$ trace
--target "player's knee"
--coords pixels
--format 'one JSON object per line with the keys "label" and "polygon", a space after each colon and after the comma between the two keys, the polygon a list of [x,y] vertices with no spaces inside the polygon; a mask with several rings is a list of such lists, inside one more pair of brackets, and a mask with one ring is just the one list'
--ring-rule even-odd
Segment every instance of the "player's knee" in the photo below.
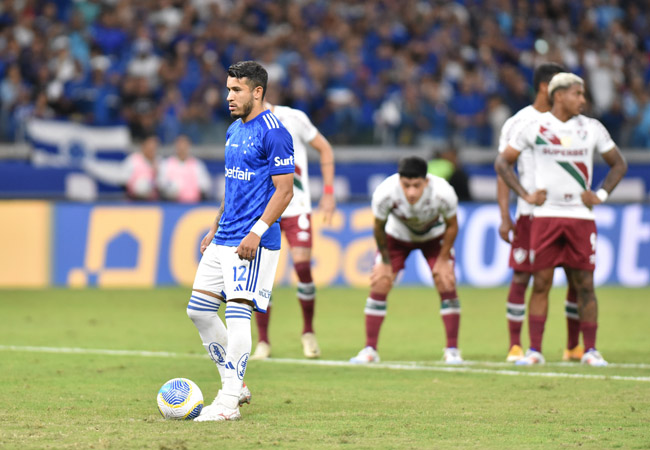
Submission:
{"label": "player's knee", "polygon": [[208,320],[218,313],[219,308],[221,304],[221,300],[218,298],[210,296],[202,292],[192,291],[192,294],[188,303],[186,310],[187,315],[195,324],[204,320]]}
{"label": "player's knee", "polygon": [[387,277],[383,277],[376,280],[373,280],[371,284],[371,291],[376,292],[380,294],[387,295],[392,288],[393,283],[391,279]]}
{"label": "player's knee", "polygon": [[535,293],[545,293],[551,290],[553,278],[551,271],[551,276],[547,276],[545,273],[537,274],[535,275],[532,288]]}
{"label": "player's knee", "polygon": [[521,285],[528,285],[531,275],[529,272],[521,272],[517,271],[513,273],[512,280],[513,283]]}

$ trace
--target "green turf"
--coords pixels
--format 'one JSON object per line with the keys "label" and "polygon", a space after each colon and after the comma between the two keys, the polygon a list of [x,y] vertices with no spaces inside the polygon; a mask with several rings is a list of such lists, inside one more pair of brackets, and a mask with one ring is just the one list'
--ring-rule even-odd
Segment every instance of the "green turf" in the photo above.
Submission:
{"label": "green turf", "polygon": [[[444,344],[437,295],[425,288],[396,288],[389,298],[389,307],[379,344],[382,361],[416,362],[422,370],[309,365],[287,362],[249,362],[246,379],[253,393],[253,403],[242,408],[243,421],[227,423],[166,422],[159,417],[154,399],[158,389],[169,378],[184,376],[198,383],[209,402],[217,394],[216,369],[204,354],[196,331],[184,312],[189,289],[0,291],[0,368],[4,377],[0,391],[0,448],[115,448],[187,449],[233,447],[244,448],[449,448],[468,447],[491,448],[650,448],[650,381],[634,381],[632,377],[650,378],[650,337],[647,324],[650,289],[598,288],[600,307],[599,349],[615,367],[597,369],[558,365],[564,345],[563,289],[553,289],[544,347],[548,366],[518,369],[487,364],[503,361],[507,347],[504,289],[459,289],[463,308],[460,343],[465,359],[487,363],[467,366],[487,372],[441,372],[440,358]],[[363,311],[366,289],[323,288],[318,291],[316,329],[323,352],[322,360],[348,360],[364,343]],[[300,343],[300,313],[292,288],[280,288],[275,291],[271,336],[274,358],[302,359]],[[173,356],[155,356],[50,353],[25,347],[45,347],[170,352]],[[504,375],[505,369],[523,373],[603,375],[609,379],[567,378]]]}

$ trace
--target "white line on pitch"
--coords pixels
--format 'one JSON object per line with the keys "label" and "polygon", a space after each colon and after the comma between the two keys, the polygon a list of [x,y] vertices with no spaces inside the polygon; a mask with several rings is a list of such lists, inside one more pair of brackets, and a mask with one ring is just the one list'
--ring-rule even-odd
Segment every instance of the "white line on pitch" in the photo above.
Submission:
{"label": "white line on pitch", "polygon": [[[270,358],[264,363],[277,363],[322,366],[357,367],[382,369],[466,373],[490,374],[512,376],[523,376],[561,378],[570,378],[650,382],[650,377],[643,377],[554,372],[531,372],[527,371],[483,369],[471,366],[481,365],[502,367],[506,363],[467,361],[462,365],[456,366],[443,366],[438,363],[434,365],[425,365],[413,362],[390,362],[369,364],[365,365],[353,364],[346,361],[294,359],[286,358]],[[57,347],[23,346],[0,345],[0,351],[33,352],[44,353],[87,354],[117,356],[127,356],[206,359],[208,355],[202,354],[186,354],[170,352],[127,350],[93,349],[83,348]],[[617,367],[636,368],[645,368],[646,364],[618,364]],[[614,368],[613,363],[607,368]],[[569,366],[563,363],[556,363],[556,365],[562,364]]]}
{"label": "white line on pitch", "polygon": [[426,366],[410,363],[387,363],[355,364],[343,361],[290,359],[284,358],[270,358],[264,361],[280,363],[309,365],[332,366],[355,367],[382,369],[404,370],[459,373],[504,375],[509,376],[524,376],[558,378],[573,378],[603,380],[635,381],[646,382],[650,382],[650,377],[642,377],[611,375],[603,375],[574,373],[552,372],[531,372],[527,371],[482,369],[463,365],[451,366]]}

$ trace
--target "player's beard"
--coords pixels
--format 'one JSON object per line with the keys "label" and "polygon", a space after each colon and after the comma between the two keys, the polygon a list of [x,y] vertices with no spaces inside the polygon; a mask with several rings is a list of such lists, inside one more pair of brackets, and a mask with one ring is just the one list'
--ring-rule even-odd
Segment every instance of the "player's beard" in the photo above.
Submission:
{"label": "player's beard", "polygon": [[234,113],[236,112],[231,112],[231,116],[232,118],[237,119],[241,118],[243,119],[247,117],[251,112],[253,108],[254,104],[254,102],[252,98],[251,99],[251,100],[243,105],[242,106],[243,112],[240,114]]}

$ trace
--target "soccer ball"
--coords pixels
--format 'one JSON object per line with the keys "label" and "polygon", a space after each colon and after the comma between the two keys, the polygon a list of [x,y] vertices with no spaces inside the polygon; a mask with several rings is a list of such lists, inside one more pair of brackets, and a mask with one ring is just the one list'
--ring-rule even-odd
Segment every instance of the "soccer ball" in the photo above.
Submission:
{"label": "soccer ball", "polygon": [[163,418],[177,420],[191,420],[199,416],[204,404],[202,392],[196,384],[190,380],[185,378],[175,378],[166,382],[160,389],[157,396],[157,400],[158,408]]}

